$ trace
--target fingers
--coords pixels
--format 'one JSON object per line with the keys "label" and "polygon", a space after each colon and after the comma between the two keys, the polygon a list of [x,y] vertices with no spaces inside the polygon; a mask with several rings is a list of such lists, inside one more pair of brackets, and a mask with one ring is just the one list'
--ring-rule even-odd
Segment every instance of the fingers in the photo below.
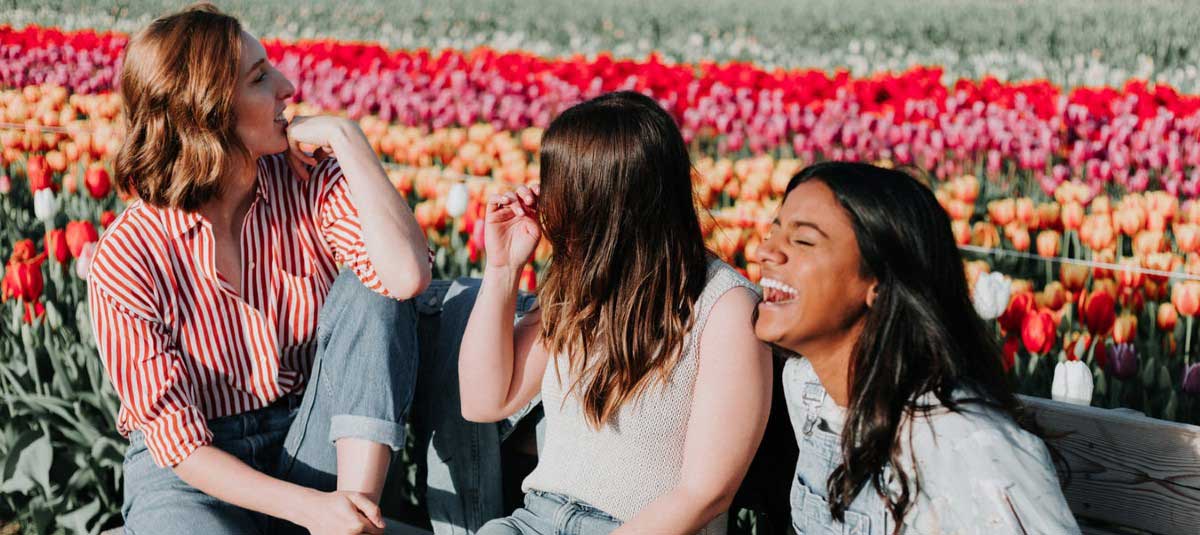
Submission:
{"label": "fingers", "polygon": [[367,519],[377,528],[382,530],[385,526],[379,506],[365,496],[361,494],[351,492],[346,495],[350,500]]}

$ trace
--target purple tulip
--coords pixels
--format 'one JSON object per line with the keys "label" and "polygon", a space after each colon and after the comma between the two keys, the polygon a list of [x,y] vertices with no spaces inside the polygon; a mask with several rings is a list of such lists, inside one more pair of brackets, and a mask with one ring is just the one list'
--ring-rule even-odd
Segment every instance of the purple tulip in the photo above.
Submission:
{"label": "purple tulip", "polygon": [[1136,376],[1139,370],[1139,360],[1136,349],[1132,343],[1119,343],[1111,346],[1108,353],[1108,358],[1106,370],[1110,375],[1122,380],[1127,380]]}
{"label": "purple tulip", "polygon": [[1200,395],[1200,363],[1196,363],[1190,365],[1185,371],[1182,383],[1182,389],[1185,393],[1193,395]]}

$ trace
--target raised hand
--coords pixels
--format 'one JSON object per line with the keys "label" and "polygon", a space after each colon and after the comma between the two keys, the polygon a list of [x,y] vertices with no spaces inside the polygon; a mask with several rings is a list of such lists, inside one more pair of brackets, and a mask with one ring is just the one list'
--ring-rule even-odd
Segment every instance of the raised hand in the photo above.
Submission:
{"label": "raised hand", "polygon": [[344,118],[332,116],[296,116],[288,123],[287,132],[289,146],[288,155],[288,163],[296,175],[303,180],[309,179],[309,172],[306,166],[314,166],[325,157],[334,156],[332,141],[333,137],[347,131],[359,129],[358,125]]}
{"label": "raised hand", "polygon": [[537,202],[540,191],[538,184],[530,187],[520,186],[514,191],[491,196],[488,200],[485,216],[485,246],[488,267],[520,270],[531,258],[540,240],[541,231],[537,213]]}

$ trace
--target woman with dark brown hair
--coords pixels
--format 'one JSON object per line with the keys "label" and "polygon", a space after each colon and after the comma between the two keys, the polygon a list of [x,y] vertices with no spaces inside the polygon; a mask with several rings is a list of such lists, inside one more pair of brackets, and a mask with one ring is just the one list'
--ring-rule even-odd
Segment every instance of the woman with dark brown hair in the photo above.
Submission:
{"label": "woman with dark brown hair", "polygon": [[[480,529],[480,534],[545,533],[725,533],[727,509],[762,436],[769,408],[771,363],[768,349],[754,338],[751,319],[758,295],[754,286],[706,251],[692,191],[691,168],[686,148],[673,119],[651,99],[630,91],[601,96],[565,111],[546,131],[541,151],[542,184],[489,199],[485,221],[486,269],[460,350],[459,374],[463,416],[472,421],[497,421],[515,413],[540,394],[546,418],[545,440],[536,469],[524,482],[525,507]],[[535,310],[513,326],[518,278],[544,231],[554,250]]]}
{"label": "woman with dark brown hair", "polygon": [[408,299],[421,292],[431,278],[426,241],[406,203],[392,187],[362,131],[350,120],[328,116],[284,119],[283,111],[295,88],[268,61],[263,46],[233,18],[204,3],[154,21],[127,44],[120,81],[127,133],[115,164],[118,184],[137,198],[102,236],[88,280],[90,309],[99,352],[121,404],[117,427],[131,439],[125,462],[125,530],[132,535],[167,533],[250,533],[304,528],[316,533],[381,533],[383,526],[377,505],[392,452],[404,445],[404,424],[416,372],[415,311]]}

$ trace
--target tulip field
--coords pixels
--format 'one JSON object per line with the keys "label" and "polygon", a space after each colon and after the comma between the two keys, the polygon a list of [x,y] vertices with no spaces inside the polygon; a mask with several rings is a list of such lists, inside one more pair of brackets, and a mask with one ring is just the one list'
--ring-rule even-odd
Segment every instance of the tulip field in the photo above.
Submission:
{"label": "tulip field", "polygon": [[[1125,407],[1155,418],[1200,424],[1200,340],[1194,318],[1200,313],[1200,94],[1189,49],[1152,58],[1159,67],[1142,73],[1133,59],[1089,78],[1087,67],[1056,80],[1019,58],[1001,61],[1010,76],[992,76],[997,64],[962,59],[940,62],[935,48],[913,46],[920,63],[871,60],[883,69],[838,68],[854,62],[826,57],[798,66],[768,44],[722,55],[703,37],[708,57],[692,57],[685,47],[605,53],[613,30],[605,27],[577,37],[515,32],[505,45],[450,25],[444,34],[459,39],[434,49],[398,38],[400,46],[373,44],[362,34],[337,40],[286,27],[264,40],[271,61],[295,84],[297,96],[285,114],[340,113],[357,120],[383,161],[396,188],[408,198],[436,253],[435,278],[478,274],[482,265],[482,199],[494,190],[538,181],[540,135],[556,114],[580,101],[614,90],[635,90],[653,96],[674,116],[692,150],[696,190],[709,248],[757,282],[756,250],[789,178],[807,164],[835,158],[908,169],[928,183],[951,218],[978,313],[993,327],[1009,378],[1020,393],[1103,407]],[[0,533],[96,532],[119,521],[121,464],[126,441],[115,433],[116,398],[104,375],[89,326],[84,282],[97,240],[129,200],[113,187],[112,161],[123,135],[115,83],[130,22],[110,14],[102,27],[85,8],[67,25],[0,25],[0,476]],[[521,284],[533,290],[550,251],[544,243]],[[687,42],[670,30],[662,30],[654,44]],[[40,12],[17,10],[12,17],[35,23]],[[429,11],[422,27],[439,27],[441,12]],[[1064,36],[1064,47],[1082,46],[1087,37]],[[336,24],[325,35],[352,31]]]}

